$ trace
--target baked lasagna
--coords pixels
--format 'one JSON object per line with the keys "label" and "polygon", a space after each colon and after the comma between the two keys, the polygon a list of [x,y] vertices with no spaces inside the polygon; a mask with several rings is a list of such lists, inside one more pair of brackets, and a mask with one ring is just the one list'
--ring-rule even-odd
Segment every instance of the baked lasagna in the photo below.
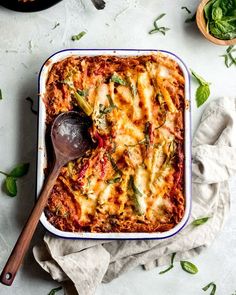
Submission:
{"label": "baked lasagna", "polygon": [[[160,53],[146,55],[122,57],[112,56],[71,56],[52,65],[48,75],[45,94],[43,98],[46,107],[47,123],[48,131],[56,116],[63,112],[72,110],[83,112],[92,119],[92,125],[89,131],[92,139],[96,145],[82,157],[69,163],[63,167],[53,189],[45,209],[45,213],[50,223],[62,231],[79,232],[159,232],[168,231],[181,221],[185,210],[184,183],[184,115],[185,103],[184,88],[185,82],[183,74],[178,64],[167,55]],[[52,159],[49,152],[48,161],[49,165]]]}

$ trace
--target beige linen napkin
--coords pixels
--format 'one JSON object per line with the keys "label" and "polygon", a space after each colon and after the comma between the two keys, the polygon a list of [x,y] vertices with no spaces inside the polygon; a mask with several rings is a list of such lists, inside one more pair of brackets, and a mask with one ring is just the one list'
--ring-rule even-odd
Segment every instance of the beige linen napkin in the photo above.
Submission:
{"label": "beige linen napkin", "polygon": [[[187,226],[176,236],[163,240],[110,241],[76,240],[60,239],[46,234],[42,245],[35,246],[33,250],[34,256],[43,269],[50,273],[53,279],[65,283],[66,294],[93,295],[97,286],[102,282],[109,282],[123,273],[140,265],[147,269],[170,263],[171,254],[177,251],[176,260],[187,259],[199,253],[206,247],[210,246],[220,230],[229,212],[230,198],[227,180],[236,172],[236,99],[224,98],[219,100],[212,101],[206,108],[201,119],[200,125],[196,132],[193,142],[193,194],[192,213]],[[194,227],[190,224],[195,218],[210,216],[208,222],[198,227]]]}

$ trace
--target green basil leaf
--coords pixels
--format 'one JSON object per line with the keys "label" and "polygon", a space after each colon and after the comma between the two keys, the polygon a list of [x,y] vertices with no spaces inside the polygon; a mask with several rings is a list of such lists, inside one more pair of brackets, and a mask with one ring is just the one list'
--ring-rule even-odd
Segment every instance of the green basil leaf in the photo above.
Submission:
{"label": "green basil leaf", "polygon": [[126,86],[126,81],[125,81],[121,78],[115,74],[113,74],[110,80],[112,80],[110,81],[121,85]]}
{"label": "green basil leaf", "polygon": [[164,17],[166,14],[167,13],[163,13],[159,15],[154,21],[154,28],[155,26],[157,21]]}
{"label": "green basil leaf", "polygon": [[2,100],[3,99],[2,94],[2,90],[0,88],[0,100]]}
{"label": "green basil leaf", "polygon": [[31,97],[27,97],[24,99],[30,102],[30,108],[32,113],[36,115],[39,113],[35,110],[34,109],[33,107],[34,103],[32,98]]}
{"label": "green basil leaf", "polygon": [[71,37],[72,41],[77,41],[81,39],[86,33],[85,31],[81,31],[83,32],[78,33],[80,34],[74,35]]}
{"label": "green basil leaf", "polygon": [[198,272],[198,268],[192,263],[187,261],[180,261],[181,266],[183,270],[191,274],[196,274]]}
{"label": "green basil leaf", "polygon": [[130,175],[129,185],[132,189],[135,195],[142,197],[142,193],[140,191],[136,186],[134,182],[134,179],[132,175]]}
{"label": "green basil leaf", "polygon": [[200,85],[197,89],[196,93],[196,97],[197,107],[199,107],[207,100],[210,95],[210,89],[209,85]]}
{"label": "green basil leaf", "polygon": [[186,10],[190,15],[191,13],[191,11],[185,6],[183,6],[180,8]]}
{"label": "green basil leaf", "polygon": [[163,274],[167,272],[173,268],[174,267],[173,262],[174,264],[174,260],[176,253],[173,253],[171,257],[171,265],[166,269],[160,272],[159,273],[159,274]]}
{"label": "green basil leaf", "polygon": [[176,255],[176,252],[172,254],[171,261],[171,265],[173,265],[174,259]]}
{"label": "green basil leaf", "polygon": [[47,294],[50,295],[55,295],[56,293],[57,292],[63,289],[61,288],[63,287],[58,287],[53,289]]}
{"label": "green basil leaf", "polygon": [[212,288],[210,295],[215,295],[216,291],[216,284],[213,282],[210,283],[201,289],[204,291],[207,291],[211,286]]}
{"label": "green basil leaf", "polygon": [[193,75],[200,85],[202,85],[211,84],[208,82],[195,72],[196,71],[191,70],[192,75]]}
{"label": "green basil leaf", "polygon": [[218,20],[222,19],[223,15],[223,12],[221,8],[219,7],[215,7],[217,8],[213,8],[212,11],[212,19],[214,20]]}
{"label": "green basil leaf", "polygon": [[229,53],[234,50],[234,45],[230,45],[232,46],[229,46],[226,50],[227,53]]}
{"label": "green basil leaf", "polygon": [[30,164],[28,163],[23,163],[25,164],[20,164],[15,167],[9,174],[9,176],[18,178],[23,176],[27,174],[29,169]]}
{"label": "green basil leaf", "polygon": [[213,4],[215,0],[213,0],[209,1],[204,7],[204,10],[205,16],[207,20],[211,20],[212,10],[212,4]]}
{"label": "green basil leaf", "polygon": [[234,0],[221,0],[220,5],[221,9],[222,8],[224,16],[225,15],[229,13],[227,12],[230,12],[236,8],[236,4]]}
{"label": "green basil leaf", "polygon": [[192,224],[194,226],[198,226],[203,224],[207,222],[209,218],[210,217],[203,217],[205,218],[200,218],[193,221]]}
{"label": "green basil leaf", "polygon": [[173,265],[170,266],[166,269],[162,271],[159,272],[159,274],[163,274],[169,271],[173,268]]}
{"label": "green basil leaf", "polygon": [[17,190],[16,179],[13,177],[8,176],[5,181],[5,186],[6,192],[9,196],[14,197],[17,195]]}
{"label": "green basil leaf", "polygon": [[149,35],[150,34],[158,33],[160,31],[157,29],[153,29],[149,31]]}
{"label": "green basil leaf", "polygon": [[163,34],[164,36],[168,30],[171,30],[168,28],[164,27],[160,27],[157,25],[157,21],[158,21],[166,15],[164,12],[163,14],[159,15],[154,21],[153,23],[154,27],[155,28],[151,30],[150,29],[149,34],[159,33],[158,32]]}
{"label": "green basil leaf", "polygon": [[107,95],[108,100],[111,108],[116,108],[116,107],[113,101],[111,96],[109,95]]}

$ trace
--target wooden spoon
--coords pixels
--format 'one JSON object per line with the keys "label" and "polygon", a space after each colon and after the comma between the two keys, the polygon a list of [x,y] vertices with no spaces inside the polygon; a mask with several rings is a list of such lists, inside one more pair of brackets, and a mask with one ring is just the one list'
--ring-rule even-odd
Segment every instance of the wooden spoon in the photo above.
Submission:
{"label": "wooden spoon", "polygon": [[1,274],[0,281],[4,284],[10,286],[13,282],[16,274],[29,247],[32,238],[35,231],[41,215],[47,203],[50,194],[53,188],[55,182],[60,172],[60,169],[68,162],[84,155],[88,149],[90,149],[93,145],[92,141],[89,135],[88,130],[91,124],[90,118],[83,116],[76,112],[73,111],[60,114],[55,120],[52,126],[51,133],[51,138],[53,146],[55,159],[53,167],[51,172],[38,199],[36,204],[29,217],[17,241]]}
{"label": "wooden spoon", "polygon": [[227,46],[236,44],[236,38],[229,40],[224,40],[218,39],[211,35],[207,30],[207,26],[204,13],[204,9],[205,5],[210,1],[208,0],[204,0],[199,4],[196,15],[196,19],[197,25],[202,34],[206,37],[205,38],[214,43],[218,45],[220,45]]}

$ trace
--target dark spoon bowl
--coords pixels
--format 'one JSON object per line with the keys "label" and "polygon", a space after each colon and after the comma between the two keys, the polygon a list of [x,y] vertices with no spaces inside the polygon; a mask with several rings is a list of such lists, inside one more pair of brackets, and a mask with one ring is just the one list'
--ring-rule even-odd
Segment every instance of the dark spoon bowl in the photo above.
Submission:
{"label": "dark spoon bowl", "polygon": [[0,0],[0,5],[12,10],[22,12],[34,12],[46,9],[56,4],[63,0],[38,0],[26,2],[20,2],[17,0]]}

